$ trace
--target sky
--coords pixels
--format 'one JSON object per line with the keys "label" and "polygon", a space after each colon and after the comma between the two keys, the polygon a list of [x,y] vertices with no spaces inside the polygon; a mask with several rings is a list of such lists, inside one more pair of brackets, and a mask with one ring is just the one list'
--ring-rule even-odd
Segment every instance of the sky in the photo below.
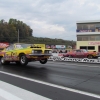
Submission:
{"label": "sky", "polygon": [[44,37],[61,39],[68,40],[76,40],[76,23],[77,21],[96,20],[100,20],[100,0],[0,0],[0,20],[3,19],[4,19],[7,23],[10,18],[16,19],[22,21],[31,27],[32,30],[33,28],[33,36],[38,37]]}

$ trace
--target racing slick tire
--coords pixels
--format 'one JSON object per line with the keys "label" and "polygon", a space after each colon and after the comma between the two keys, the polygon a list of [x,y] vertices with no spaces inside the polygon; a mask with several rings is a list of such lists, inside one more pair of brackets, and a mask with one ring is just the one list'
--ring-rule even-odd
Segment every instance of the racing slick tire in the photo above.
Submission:
{"label": "racing slick tire", "polygon": [[88,55],[88,59],[92,59],[94,57],[92,55]]}
{"label": "racing slick tire", "polygon": [[70,58],[73,58],[73,56],[71,55],[67,56]]}
{"label": "racing slick tire", "polygon": [[5,61],[4,57],[2,57],[0,61],[2,65],[6,65],[10,64],[10,61]]}
{"label": "racing slick tire", "polygon": [[20,65],[24,66],[28,64],[28,60],[25,54],[21,54],[23,55],[20,55],[19,59],[20,61],[19,60]]}
{"label": "racing slick tire", "polygon": [[47,58],[43,59],[41,59],[40,62],[42,64],[48,63],[46,62],[48,61]]}

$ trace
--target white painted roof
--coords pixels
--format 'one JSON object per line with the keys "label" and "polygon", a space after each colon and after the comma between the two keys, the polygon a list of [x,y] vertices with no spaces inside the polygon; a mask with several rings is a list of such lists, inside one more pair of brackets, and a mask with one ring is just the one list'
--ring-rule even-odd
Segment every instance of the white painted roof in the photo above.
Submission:
{"label": "white painted roof", "polygon": [[86,20],[82,21],[78,21],[75,23],[93,23],[100,22],[100,20]]}
{"label": "white painted roof", "polygon": [[100,32],[77,32],[76,35],[100,35]]}

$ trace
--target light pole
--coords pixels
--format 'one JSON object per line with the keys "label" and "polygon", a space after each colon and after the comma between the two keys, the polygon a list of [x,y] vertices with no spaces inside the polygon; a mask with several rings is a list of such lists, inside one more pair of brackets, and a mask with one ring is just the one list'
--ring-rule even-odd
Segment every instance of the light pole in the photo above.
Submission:
{"label": "light pole", "polygon": [[73,39],[72,41],[72,51],[73,49]]}
{"label": "light pole", "polygon": [[19,28],[18,30],[18,44],[19,42]]}

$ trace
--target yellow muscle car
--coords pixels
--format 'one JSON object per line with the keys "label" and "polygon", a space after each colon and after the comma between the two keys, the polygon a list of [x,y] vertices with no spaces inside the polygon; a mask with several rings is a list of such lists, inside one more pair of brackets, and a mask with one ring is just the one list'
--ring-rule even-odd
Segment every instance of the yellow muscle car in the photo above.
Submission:
{"label": "yellow muscle car", "polygon": [[16,44],[11,44],[10,46],[6,48],[2,51],[0,52],[1,64],[9,64],[11,62],[16,62],[16,64],[27,65],[28,63],[29,62],[34,61],[38,61],[42,64],[45,64],[50,56],[52,56],[52,52],[51,49],[47,49],[45,48],[45,44],[30,44],[18,43],[14,43]]}

